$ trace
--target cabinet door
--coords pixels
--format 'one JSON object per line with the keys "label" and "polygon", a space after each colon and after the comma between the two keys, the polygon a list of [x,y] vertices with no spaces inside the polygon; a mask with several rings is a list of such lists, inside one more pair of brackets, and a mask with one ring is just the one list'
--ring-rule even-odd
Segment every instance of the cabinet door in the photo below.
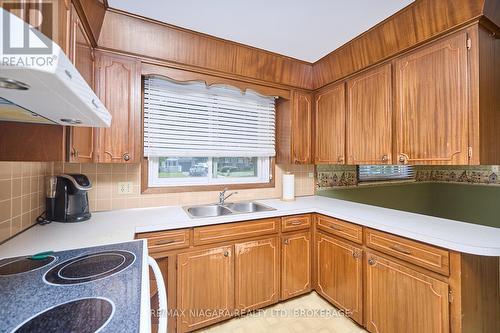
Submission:
{"label": "cabinet door", "polygon": [[468,135],[467,58],[466,33],[462,32],[437,42],[397,59],[395,63],[395,81],[396,145],[397,159],[398,163],[419,164],[450,164],[455,165],[468,164]]}
{"label": "cabinet door", "polygon": [[201,327],[209,325],[229,317],[234,307],[234,293],[233,274],[234,264],[232,252],[232,246],[219,247],[186,253],[178,254],[177,306],[181,315],[178,318],[178,330],[181,332],[191,331]]}
{"label": "cabinet door", "polygon": [[[90,87],[94,90],[94,64],[95,60],[92,46],[88,38],[76,11],[72,5],[71,15],[70,50],[70,57],[75,66]],[[69,145],[69,152],[68,156],[70,162],[92,162],[94,155],[94,129],[89,127],[68,127],[69,137],[68,143]]]}
{"label": "cabinet door", "polygon": [[315,96],[315,135],[316,139],[315,144],[315,163],[341,164],[345,164],[345,84],[341,83]]}
{"label": "cabinet door", "polygon": [[347,81],[347,118],[346,122],[347,142],[347,164],[353,165],[362,164],[392,164],[392,110],[391,65],[388,64],[369,71]]}
{"label": "cabinet door", "polygon": [[350,317],[359,323],[362,321],[362,249],[341,240],[318,233],[316,240],[317,270],[318,287],[317,292],[327,299],[334,305],[339,308],[345,310]]}
{"label": "cabinet door", "polygon": [[311,164],[311,159],[312,146],[311,144],[312,136],[311,138],[312,115],[311,94],[296,91],[292,93],[293,97],[292,124],[292,146],[293,164]]}
{"label": "cabinet door", "polygon": [[252,241],[241,243],[235,245],[235,302],[236,308],[245,311],[260,308],[277,302],[279,297],[279,251],[278,246],[279,242],[277,237],[273,237],[268,239]]}
{"label": "cabinet door", "polygon": [[113,117],[110,128],[103,128],[99,129],[99,154],[98,161],[101,163],[121,163],[125,162],[132,163],[140,161],[141,143],[140,88],[140,80],[139,61],[133,58],[119,56],[101,52],[96,52],[96,59],[97,63],[96,74],[97,94]]}
{"label": "cabinet door", "polygon": [[390,260],[367,253],[366,276],[366,301],[365,305],[366,317],[366,327],[371,332],[409,332],[413,333],[442,332],[449,332],[449,321],[448,284],[400,265]]}
{"label": "cabinet door", "polygon": [[311,255],[310,232],[304,232],[299,234],[283,235],[282,238],[282,289],[281,295],[282,299],[290,298],[311,291]]}

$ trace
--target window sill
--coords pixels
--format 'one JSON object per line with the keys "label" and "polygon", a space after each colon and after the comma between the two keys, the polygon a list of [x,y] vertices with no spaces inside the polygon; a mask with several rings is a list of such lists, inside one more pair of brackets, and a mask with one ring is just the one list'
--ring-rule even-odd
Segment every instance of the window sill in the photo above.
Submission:
{"label": "window sill", "polygon": [[250,189],[271,188],[275,187],[274,181],[267,183],[257,183],[235,184],[209,185],[182,186],[155,187],[148,187],[147,185],[144,187],[141,186],[141,194],[152,194],[173,193],[190,192],[213,191],[221,191],[225,189],[233,190]]}

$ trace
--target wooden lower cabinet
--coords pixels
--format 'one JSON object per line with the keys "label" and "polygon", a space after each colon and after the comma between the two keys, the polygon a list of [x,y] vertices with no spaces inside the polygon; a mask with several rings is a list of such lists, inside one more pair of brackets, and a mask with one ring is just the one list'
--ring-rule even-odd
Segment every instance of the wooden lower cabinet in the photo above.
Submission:
{"label": "wooden lower cabinet", "polygon": [[233,245],[217,247],[180,254],[178,255],[177,272],[177,308],[182,315],[178,315],[177,332],[185,332],[194,330],[222,320],[231,317],[234,307],[234,287],[233,274],[234,266]]}
{"label": "wooden lower cabinet", "polygon": [[317,273],[317,286],[316,291],[334,305],[340,309],[345,311],[352,319],[361,324],[362,320],[363,281],[362,274],[362,249],[347,242],[331,237],[319,232],[316,237]]}
{"label": "wooden lower cabinet", "polygon": [[405,332],[410,333],[449,332],[449,303],[448,298],[449,284],[401,265],[391,260],[366,252],[366,292],[365,296],[366,328],[371,332],[379,332],[390,333]]}
{"label": "wooden lower cabinet", "polygon": [[284,300],[311,291],[311,252],[310,231],[294,234],[284,234],[282,237],[282,254],[281,299]]}
{"label": "wooden lower cabinet", "polygon": [[263,307],[278,302],[279,298],[279,271],[280,267],[279,244],[279,238],[277,236],[266,239],[250,241],[242,243],[235,244],[235,308],[241,311],[247,311]]}

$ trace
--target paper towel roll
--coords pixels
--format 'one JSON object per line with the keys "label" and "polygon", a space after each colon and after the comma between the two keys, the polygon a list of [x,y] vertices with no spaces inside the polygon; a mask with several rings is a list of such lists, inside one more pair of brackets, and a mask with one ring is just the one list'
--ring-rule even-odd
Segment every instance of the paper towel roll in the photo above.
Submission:
{"label": "paper towel roll", "polygon": [[291,201],[295,200],[295,196],[294,185],[295,184],[294,179],[294,175],[290,173],[285,173],[284,175],[283,173],[282,190],[282,200],[285,201]]}

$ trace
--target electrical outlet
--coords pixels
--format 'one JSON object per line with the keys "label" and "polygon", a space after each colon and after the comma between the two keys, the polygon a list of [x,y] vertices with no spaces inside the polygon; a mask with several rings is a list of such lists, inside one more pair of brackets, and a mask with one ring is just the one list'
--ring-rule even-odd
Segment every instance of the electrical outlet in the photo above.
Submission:
{"label": "electrical outlet", "polygon": [[314,173],[308,173],[308,177],[310,178],[314,178]]}
{"label": "electrical outlet", "polygon": [[133,191],[133,183],[131,182],[119,182],[118,185],[118,193],[121,194],[131,194]]}
{"label": "electrical outlet", "polygon": [[493,172],[497,174],[498,174],[500,170],[500,166],[496,165],[495,165],[493,166],[492,167],[492,172]]}

